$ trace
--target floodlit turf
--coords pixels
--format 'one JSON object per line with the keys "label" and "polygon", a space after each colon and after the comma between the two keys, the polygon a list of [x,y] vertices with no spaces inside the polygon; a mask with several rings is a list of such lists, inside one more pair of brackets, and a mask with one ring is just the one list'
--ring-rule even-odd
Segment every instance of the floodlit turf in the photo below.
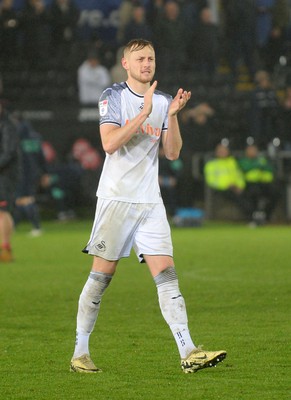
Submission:
{"label": "floodlit turf", "polygon": [[28,226],[24,224],[18,228],[13,240],[16,261],[12,264],[0,264],[0,395],[1,399],[97,400],[160,400],[179,399],[274,400],[290,398],[290,285],[291,226],[273,226],[253,229],[240,225],[209,224],[201,228],[173,229],[176,265],[180,281],[180,286],[186,301],[193,340],[210,350],[225,349],[228,353],[226,360],[217,367],[186,375],[180,371],[178,352],[170,331],[161,317],[158,306],[155,286],[145,266],[138,264],[134,254],[127,260],[121,261],[117,274],[104,296],[99,318],[91,340],[91,355],[97,366],[103,369],[103,374],[83,375],[69,372],[69,364],[74,345],[75,321],[78,297],[90,269],[92,259],[79,251],[86,243],[91,227],[91,221],[63,223],[46,222],[44,235],[37,238],[27,237]]}

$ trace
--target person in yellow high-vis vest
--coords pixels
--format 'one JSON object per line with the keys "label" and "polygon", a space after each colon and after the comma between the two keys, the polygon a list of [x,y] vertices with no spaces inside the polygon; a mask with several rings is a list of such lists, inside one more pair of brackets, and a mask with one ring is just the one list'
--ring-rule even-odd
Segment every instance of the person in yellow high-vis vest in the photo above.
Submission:
{"label": "person in yellow high-vis vest", "polygon": [[247,199],[244,197],[244,192],[246,185],[243,173],[239,167],[237,160],[231,155],[228,147],[220,143],[215,147],[215,157],[207,162],[204,167],[204,174],[206,183],[212,190],[221,194],[235,203],[241,210],[246,218],[246,219],[250,220],[251,216],[251,209]]}
{"label": "person in yellow high-vis vest", "polygon": [[278,190],[276,183],[274,168],[272,164],[268,158],[260,154],[257,145],[248,145],[245,150],[245,156],[238,160],[239,165],[244,175],[244,178],[246,183],[245,196],[253,207],[253,222],[262,223],[270,219],[279,198],[280,193]]}

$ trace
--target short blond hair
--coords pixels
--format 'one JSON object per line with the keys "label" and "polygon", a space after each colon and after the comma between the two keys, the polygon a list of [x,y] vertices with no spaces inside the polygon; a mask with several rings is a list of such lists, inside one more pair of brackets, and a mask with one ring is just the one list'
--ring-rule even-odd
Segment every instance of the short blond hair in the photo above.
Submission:
{"label": "short blond hair", "polygon": [[140,39],[133,39],[131,40],[125,45],[124,50],[124,56],[127,53],[135,51],[141,50],[146,47],[152,47],[150,48],[154,49],[153,43],[150,41],[144,39],[138,38]]}

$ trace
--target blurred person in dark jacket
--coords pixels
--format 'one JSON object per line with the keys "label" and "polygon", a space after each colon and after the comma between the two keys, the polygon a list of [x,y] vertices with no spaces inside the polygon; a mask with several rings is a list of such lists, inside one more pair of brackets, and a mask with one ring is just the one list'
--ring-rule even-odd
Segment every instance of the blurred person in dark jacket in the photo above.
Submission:
{"label": "blurred person in dark jacket", "polygon": [[249,114],[250,118],[250,122],[251,136],[255,138],[255,140],[259,147],[264,148],[274,137],[278,136],[280,130],[279,111],[280,113],[279,100],[269,73],[265,70],[261,70],[256,73],[255,78],[256,85],[254,89],[250,94],[250,110]]}
{"label": "blurred person in dark jacket", "polygon": [[27,62],[29,69],[36,69],[47,63],[48,49],[50,37],[48,21],[49,23],[49,18],[46,6],[43,0],[27,0],[26,4],[20,14],[20,28],[22,32],[23,42],[23,57]]}
{"label": "blurred person in dark jacket", "polygon": [[80,13],[80,11],[73,0],[53,0],[48,11],[49,13],[49,20],[51,28],[51,51],[52,55],[57,57],[57,61],[62,62],[62,63],[70,60],[70,56],[72,51],[72,47],[76,39],[76,35],[77,25]]}
{"label": "blurred person in dark jacket", "polygon": [[48,141],[43,141],[42,146],[47,164],[47,173],[41,176],[41,187],[44,194],[48,195],[49,199],[52,201],[57,213],[57,220],[63,222],[73,219],[77,216],[73,208],[77,205],[81,190],[80,183],[82,172],[80,166],[72,160],[64,160],[60,159],[57,152],[52,144]]}
{"label": "blurred person in dark jacket", "polygon": [[215,78],[219,61],[219,51],[220,47],[219,38],[219,28],[214,22],[213,16],[210,7],[205,7],[200,11],[199,20],[196,27],[194,27],[193,32],[189,46],[188,53],[192,64],[198,72],[205,74],[205,77],[209,79]]}
{"label": "blurred person in dark jacket", "polygon": [[127,23],[124,29],[124,43],[121,44],[126,43],[132,39],[137,38],[143,38],[147,40],[151,40],[153,35],[151,26],[147,23],[146,14],[146,8],[137,2],[133,7],[131,20]]}
{"label": "blurred person in dark jacket", "polygon": [[172,161],[167,159],[162,145],[159,148],[159,183],[163,200],[166,208],[167,214],[170,217],[174,217],[175,213],[178,206],[178,186],[179,180],[183,167],[183,163],[180,158],[176,160]]}
{"label": "blurred person in dark jacket", "polygon": [[40,185],[41,177],[48,172],[47,171],[46,162],[42,148],[42,138],[33,128],[29,122],[20,117],[18,127],[18,131],[20,142],[21,165],[20,174],[20,178],[17,186],[14,216],[15,224],[17,224],[24,218],[28,220],[32,225],[31,236],[38,236],[42,233],[41,226],[41,222],[39,212],[39,208],[36,200],[36,196]]}
{"label": "blurred person in dark jacket", "polygon": [[7,113],[4,101],[0,101],[0,262],[9,262],[13,260],[11,245],[11,241],[14,225],[12,215],[14,204],[16,189],[16,184],[18,180],[19,172],[19,148],[17,128],[14,122]]}
{"label": "blurred person in dark jacket", "polygon": [[157,15],[154,28],[154,40],[157,44],[157,64],[159,68],[157,71],[161,81],[167,75],[172,83],[174,76],[175,80],[179,82],[182,78],[182,72],[185,67],[186,62],[187,38],[186,32],[185,21],[182,16],[180,6],[176,1],[170,0],[164,4],[162,12]]}
{"label": "blurred person in dark jacket", "polygon": [[217,121],[215,118],[216,111],[208,102],[202,102],[185,109],[181,114],[181,124],[184,132],[183,139],[186,148],[184,149],[187,153],[189,151],[193,154],[199,151],[211,151],[218,141],[219,137],[217,136],[218,126]]}
{"label": "blurred person in dark jacket", "polygon": [[287,80],[284,90],[284,93],[281,100],[280,106],[280,122],[281,126],[280,131],[280,138],[282,141],[282,146],[284,150],[291,150],[291,75]]}
{"label": "blurred person in dark jacket", "polygon": [[276,64],[278,64],[280,56],[284,53],[284,42],[286,39],[287,28],[289,21],[289,8],[287,0],[256,0],[257,10],[257,34],[258,48],[261,59],[262,66],[261,67],[272,73]]}
{"label": "blurred person in dark jacket", "polygon": [[13,7],[14,0],[2,0],[0,7],[0,53],[6,63],[14,62],[18,49],[18,24],[19,26],[18,17],[16,11]]}
{"label": "blurred person in dark jacket", "polygon": [[246,185],[244,195],[252,208],[252,224],[257,225],[262,224],[267,221],[270,221],[271,217],[279,198],[279,191],[276,184],[274,167],[269,159],[262,154],[261,155],[258,148],[255,144],[246,146],[244,157],[241,157],[238,161],[239,166],[243,172]]}
{"label": "blurred person in dark jacket", "polygon": [[254,0],[246,0],[242,1],[232,0],[222,0],[222,10],[224,18],[224,35],[226,46],[225,51],[233,79],[237,81],[240,63],[243,62],[248,70],[249,77],[251,81],[254,79],[256,68],[256,58],[255,58],[256,42],[255,38],[256,32],[256,8]]}

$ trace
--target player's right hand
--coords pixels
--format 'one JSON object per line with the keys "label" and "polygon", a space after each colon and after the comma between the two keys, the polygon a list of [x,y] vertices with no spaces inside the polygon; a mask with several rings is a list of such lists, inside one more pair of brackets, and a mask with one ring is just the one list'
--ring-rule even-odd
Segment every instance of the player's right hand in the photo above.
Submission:
{"label": "player's right hand", "polygon": [[157,86],[157,82],[156,79],[146,92],[144,96],[144,105],[143,112],[148,116],[151,114],[152,110],[152,98],[155,90]]}

